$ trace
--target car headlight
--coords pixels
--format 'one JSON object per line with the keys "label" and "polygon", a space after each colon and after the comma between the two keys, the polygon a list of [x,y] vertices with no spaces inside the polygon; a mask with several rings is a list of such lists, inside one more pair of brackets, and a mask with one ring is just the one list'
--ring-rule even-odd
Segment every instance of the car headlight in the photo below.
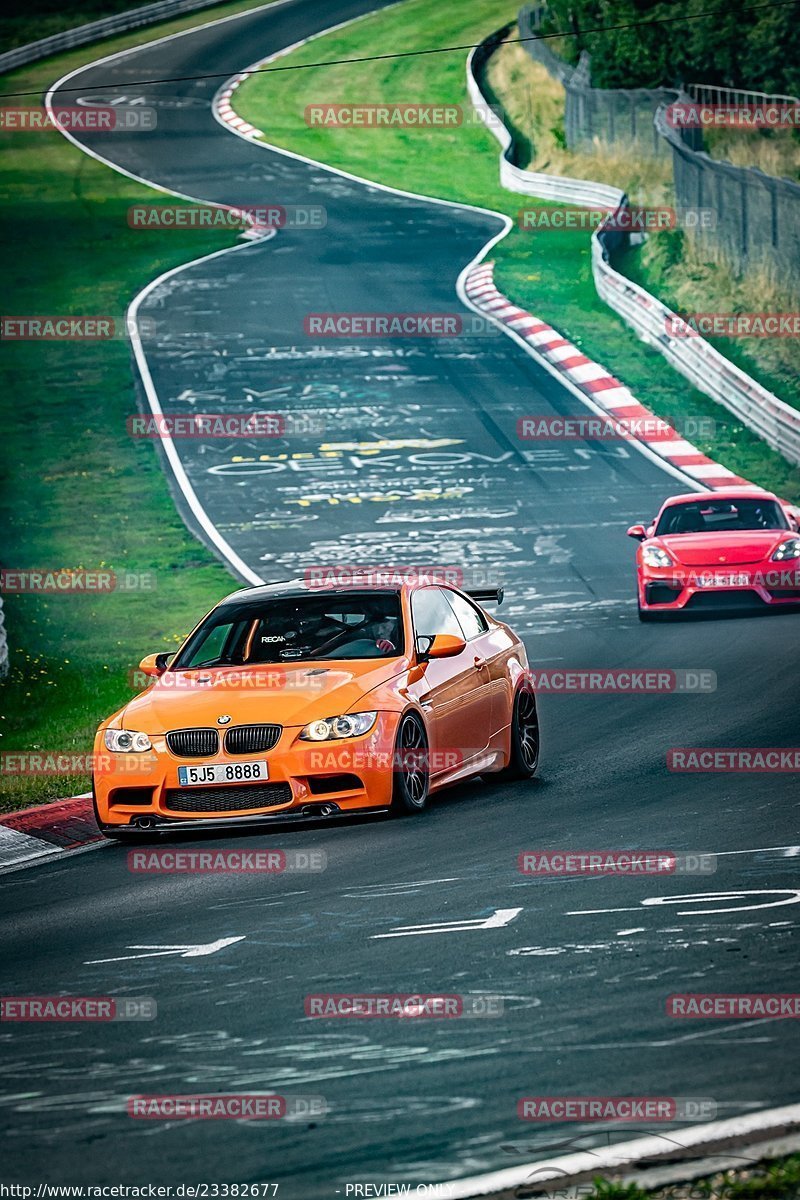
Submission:
{"label": "car headlight", "polygon": [[773,553],[771,557],[772,561],[785,561],[800,558],[800,537],[795,537],[782,542]]}
{"label": "car headlight", "polygon": [[644,564],[650,567],[667,567],[675,565],[675,561],[666,551],[659,547],[652,546],[644,549],[642,555],[642,560]]}
{"label": "car headlight", "polygon": [[146,752],[152,749],[151,741],[146,734],[122,729],[106,729],[104,736],[105,745],[108,750],[114,752],[130,752],[139,753]]}
{"label": "car headlight", "polygon": [[301,738],[317,742],[356,737],[367,733],[374,725],[377,715],[375,711],[329,717],[314,721],[305,726],[300,734]]}

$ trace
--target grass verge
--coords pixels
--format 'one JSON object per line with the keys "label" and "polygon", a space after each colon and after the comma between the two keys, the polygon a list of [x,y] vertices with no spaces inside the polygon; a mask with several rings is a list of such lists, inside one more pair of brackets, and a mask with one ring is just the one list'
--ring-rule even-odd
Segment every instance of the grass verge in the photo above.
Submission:
{"label": "grass verge", "polygon": [[651,161],[643,158],[634,148],[597,146],[595,153],[577,153],[567,149],[565,129],[565,92],[563,86],[549,75],[545,68],[533,60],[520,44],[510,43],[500,47],[489,59],[486,82],[505,110],[506,122],[515,136],[518,165],[532,171],[589,179],[621,188],[644,205],[668,204],[672,196],[672,173],[669,160]]}
{"label": "grass verge", "polygon": [[[264,132],[267,141],[379,182],[437,197],[487,206],[516,217],[521,207],[531,202],[502,190],[498,176],[498,144],[472,116],[465,84],[465,52],[458,51],[410,58],[313,67],[298,71],[288,89],[283,73],[253,75],[235,94],[238,113]],[[597,297],[591,273],[589,238],[584,230],[533,233],[516,228],[494,250],[497,286],[517,303],[556,325],[587,354],[621,377],[653,412],[676,421],[708,416],[716,422],[716,437],[699,443],[701,449],[745,477],[767,486],[796,502],[800,500],[800,471],[769,449],[711,400],[694,390],[656,352],[646,347]],[[427,47],[472,44],[516,17],[516,7],[501,0],[474,0],[470,5],[443,6],[435,0],[407,0],[402,5],[362,19],[311,42],[281,59],[281,66],[370,55],[378,45],[398,51],[418,49],[422,29]],[[335,128],[306,124],[305,106],[323,103],[410,102],[462,104],[465,116],[461,126],[433,128]]]}
{"label": "grass verge", "polygon": [[688,1184],[677,1184],[655,1190],[644,1190],[636,1184],[624,1185],[596,1183],[593,1194],[587,1200],[775,1200],[796,1200],[800,1194],[800,1155],[795,1154],[772,1162],[759,1162],[750,1167],[721,1172]]}
{"label": "grass verge", "polygon": [[796,181],[800,180],[800,137],[796,128],[748,130],[741,131],[725,127],[715,128],[705,129],[703,135],[704,147],[713,158],[726,160],[737,166],[754,167],[771,176],[786,178]]}
{"label": "grass verge", "polygon": [[[2,751],[88,753],[98,720],[130,699],[129,673],[144,653],[173,645],[219,597],[236,586],[229,573],[189,534],[179,518],[152,443],[134,442],[126,435],[126,417],[137,410],[128,342],[121,338],[95,342],[0,342],[0,390],[5,466],[0,505],[6,533],[3,561],[5,568],[101,568],[147,574],[155,589],[78,595],[4,595],[4,606],[12,669],[3,684]],[[2,134],[2,217],[6,266],[4,314],[105,314],[121,319],[132,296],[160,272],[236,242],[232,232],[132,230],[126,220],[128,206],[153,198],[154,193],[88,157],[54,131]],[[86,772],[54,775],[2,773],[0,807],[6,811],[87,789]],[[97,47],[88,47],[6,75],[1,84],[4,93],[42,88],[74,67],[99,57]],[[103,43],[106,53],[254,5],[226,5]]]}

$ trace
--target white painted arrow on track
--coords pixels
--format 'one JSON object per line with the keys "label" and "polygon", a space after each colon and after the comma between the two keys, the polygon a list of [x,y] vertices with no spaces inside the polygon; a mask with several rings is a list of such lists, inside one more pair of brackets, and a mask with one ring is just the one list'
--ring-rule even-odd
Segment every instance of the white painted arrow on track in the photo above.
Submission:
{"label": "white painted arrow on track", "polygon": [[145,953],[94,960],[89,960],[83,965],[89,965],[162,956],[175,955],[185,958],[199,957],[211,955],[232,944],[245,940],[245,935],[235,937],[223,938],[207,944],[163,946],[139,945],[128,946],[128,949],[145,951]]}
{"label": "white painted arrow on track", "polygon": [[[682,909],[676,915],[710,915],[750,911],[800,903],[800,889],[747,889],[749,890],[688,894],[646,898],[640,901],[638,906],[621,908],[569,911],[564,915],[590,915],[627,912],[641,912],[641,907],[684,904],[698,904],[702,906],[713,903],[724,903],[724,907],[718,908],[699,907]],[[724,902],[735,900],[745,900],[749,897],[768,897],[777,895],[778,899],[757,899],[754,903],[730,904]]]}
{"label": "white painted arrow on track", "polygon": [[483,918],[423,924],[400,927],[388,933],[372,935],[372,939],[377,939],[457,932],[498,928],[508,925],[523,910],[521,908],[497,909],[489,918]]}

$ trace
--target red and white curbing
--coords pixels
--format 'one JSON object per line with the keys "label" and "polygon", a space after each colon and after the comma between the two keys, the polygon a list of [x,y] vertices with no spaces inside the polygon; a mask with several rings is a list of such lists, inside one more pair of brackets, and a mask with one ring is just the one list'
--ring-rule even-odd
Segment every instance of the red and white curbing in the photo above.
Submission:
{"label": "red and white curbing", "polygon": [[[256,139],[264,135],[261,131],[237,115],[231,104],[231,99],[235,91],[248,76],[246,72],[232,77],[216,95],[213,102],[213,106],[220,120],[228,125],[243,137]],[[275,231],[271,227],[261,226],[246,211],[244,215],[251,221],[251,227],[240,235],[241,240],[260,240],[268,236],[273,236]]]}
{"label": "red and white curbing", "polygon": [[103,842],[94,817],[91,795],[87,794],[26,809],[0,817],[0,870],[23,866],[31,862],[56,858],[68,852],[74,852]]}
{"label": "red and white curbing", "polygon": [[[494,285],[494,262],[482,262],[474,267],[465,280],[465,292],[473,305],[505,324],[527,343],[533,353],[563,375],[596,405],[606,410],[611,418],[626,422],[641,422],[653,428],[659,419],[641,404],[629,389],[599,364],[589,358],[550,325],[510,302]],[[757,490],[757,486],[712,460],[674,430],[674,438],[668,436],[653,440],[637,436],[651,451],[705,488],[713,489],[739,485]]]}
{"label": "red and white curbing", "polygon": [[243,72],[230,78],[214,99],[214,106],[221,119],[244,136],[254,138],[263,136],[262,131],[258,129],[237,115],[231,104],[231,98],[236,90],[248,77],[248,72]]}

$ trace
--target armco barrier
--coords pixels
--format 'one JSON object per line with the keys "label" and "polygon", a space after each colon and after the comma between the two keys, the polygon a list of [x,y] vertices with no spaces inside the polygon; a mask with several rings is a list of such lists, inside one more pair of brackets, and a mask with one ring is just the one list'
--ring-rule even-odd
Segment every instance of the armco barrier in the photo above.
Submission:
{"label": "armco barrier", "polygon": [[[612,268],[611,253],[630,235],[601,227],[592,233],[592,271],[598,294],[646,343],[657,349],[691,384],[733,413],[741,422],[792,463],[800,464],[800,411],[789,406],[734,365],[699,335],[677,338],[668,336],[668,322],[676,315],[653,296]],[[526,171],[513,165],[514,139],[494,109],[490,108],[479,82],[482,68],[508,30],[504,29],[487,38],[467,58],[467,88],[477,113],[501,144],[500,177],[503,186],[513,192],[590,208],[601,206],[614,210],[629,203],[621,190],[593,182]]]}
{"label": "armco barrier", "polygon": [[210,7],[220,0],[158,0],[158,2],[135,8],[122,13],[78,26],[0,54],[0,74],[60,52],[185,13]]}
{"label": "armco barrier", "polygon": [[471,100],[481,118],[501,144],[500,175],[501,182],[508,190],[558,202],[584,206],[617,208],[623,196],[620,190],[603,184],[546,174],[526,171],[513,163],[515,149],[512,135],[494,108],[490,107],[478,81],[484,65],[496,47],[510,32],[512,26],[507,26],[487,38],[471,52],[467,61],[467,86]]}
{"label": "armco barrier", "polygon": [[601,227],[592,235],[592,263],[595,285],[601,298],[635,330],[641,339],[660,351],[670,364],[695,386],[734,414],[743,424],[791,462],[800,465],[800,412],[778,398],[737,367],[700,336],[672,338],[667,332],[668,322],[676,315],[652,295],[613,269],[609,260],[608,234],[604,235]]}

